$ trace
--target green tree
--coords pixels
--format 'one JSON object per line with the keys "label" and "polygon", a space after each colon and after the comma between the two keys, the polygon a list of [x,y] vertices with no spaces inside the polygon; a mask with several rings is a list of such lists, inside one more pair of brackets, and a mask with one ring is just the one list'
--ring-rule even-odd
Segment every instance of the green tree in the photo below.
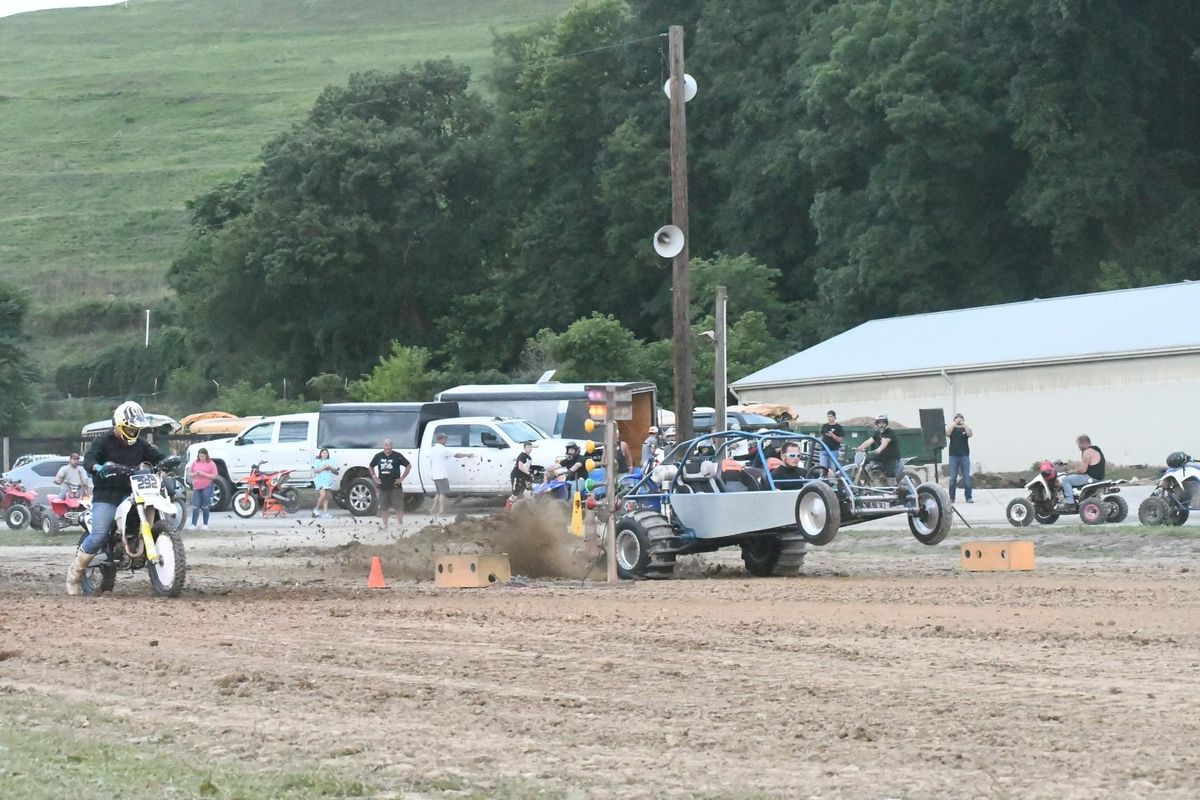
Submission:
{"label": "green tree", "polygon": [[398,342],[393,342],[389,355],[382,357],[372,371],[361,379],[350,384],[349,393],[354,400],[374,402],[398,402],[423,399],[433,394],[428,366],[430,354],[425,348],[402,345]]}
{"label": "green tree", "polygon": [[23,327],[29,304],[27,295],[7,283],[0,282],[0,433],[16,434],[31,415],[35,404],[35,383],[38,376],[26,354]]}

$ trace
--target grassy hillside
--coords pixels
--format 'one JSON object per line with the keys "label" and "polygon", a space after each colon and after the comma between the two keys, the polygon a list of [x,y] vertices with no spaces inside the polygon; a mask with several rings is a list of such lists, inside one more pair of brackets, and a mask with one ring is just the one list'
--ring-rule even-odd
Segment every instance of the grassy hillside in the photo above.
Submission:
{"label": "grassy hillside", "polygon": [[149,302],[166,295],[165,272],[185,231],[185,200],[251,166],[264,141],[302,117],[324,85],[343,82],[349,73],[372,68],[387,69],[446,54],[482,73],[490,67],[492,30],[508,30],[566,9],[571,0],[131,0],[127,6],[51,11],[0,18],[0,262],[0,277],[30,287],[34,298],[35,352],[47,363],[71,340],[44,331],[60,327],[50,309],[62,310],[84,297],[103,298],[116,286],[120,298]]}

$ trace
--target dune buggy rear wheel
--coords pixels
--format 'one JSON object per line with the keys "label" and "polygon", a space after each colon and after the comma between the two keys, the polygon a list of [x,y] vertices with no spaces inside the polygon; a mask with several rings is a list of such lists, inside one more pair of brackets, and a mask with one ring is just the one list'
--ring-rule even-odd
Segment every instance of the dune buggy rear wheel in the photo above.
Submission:
{"label": "dune buggy rear wheel", "polygon": [[741,540],[741,554],[746,569],[751,575],[759,577],[766,577],[771,575],[779,559],[780,551],[780,542],[777,536],[759,535]]}
{"label": "dune buggy rear wheel", "polygon": [[837,495],[831,486],[821,481],[814,481],[804,485],[797,497],[795,509],[796,529],[801,538],[809,544],[820,546],[826,545],[833,541],[840,527],[841,510]]}
{"label": "dune buggy rear wheel", "polygon": [[628,579],[639,577],[654,578],[667,578],[672,575],[678,547],[678,538],[667,519],[658,513],[649,511],[636,511],[617,519],[615,557],[618,574],[621,578]]}
{"label": "dune buggy rear wheel", "polygon": [[917,511],[908,516],[910,531],[915,538],[923,544],[932,546],[942,542],[948,534],[952,520],[952,511],[948,493],[939,484],[923,483],[917,487]]}

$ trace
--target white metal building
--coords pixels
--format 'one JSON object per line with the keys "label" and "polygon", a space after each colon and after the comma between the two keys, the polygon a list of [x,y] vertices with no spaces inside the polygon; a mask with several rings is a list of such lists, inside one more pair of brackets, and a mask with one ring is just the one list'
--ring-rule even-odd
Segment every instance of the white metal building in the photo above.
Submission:
{"label": "white metal building", "polygon": [[1042,458],[1076,458],[1075,436],[1086,432],[1113,463],[1161,465],[1173,449],[1200,455],[1200,281],[870,321],[734,382],[730,388],[742,402],[771,402],[794,406],[803,420],[822,421],[827,410],[834,408],[842,419],[882,413],[913,427],[919,425],[918,408],[943,408],[948,422],[958,410],[976,433],[970,444],[974,470],[1023,470]]}

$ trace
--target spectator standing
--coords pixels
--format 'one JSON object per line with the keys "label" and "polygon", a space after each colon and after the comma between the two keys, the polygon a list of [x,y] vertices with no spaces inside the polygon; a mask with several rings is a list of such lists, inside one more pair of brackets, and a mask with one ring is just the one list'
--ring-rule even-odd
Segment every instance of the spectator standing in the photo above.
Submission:
{"label": "spectator standing", "polygon": [[331,457],[327,448],[322,448],[313,464],[314,480],[314,487],[318,492],[317,502],[312,512],[314,518],[320,516],[327,518],[331,517],[328,509],[330,497],[335,486],[336,476],[341,469]]}
{"label": "spectator standing", "polygon": [[71,453],[69,457],[69,463],[61,467],[52,482],[63,487],[59,498],[65,498],[71,495],[73,490],[78,497],[83,497],[90,493],[90,484],[86,472],[80,463],[81,457],[79,453]]}
{"label": "spectator standing", "polygon": [[437,433],[431,452],[431,474],[436,491],[433,509],[434,514],[445,514],[450,486],[449,479],[449,467],[451,458],[469,458],[474,456],[469,452],[452,452],[446,446],[448,438],[446,433]]}
{"label": "spectator standing", "polygon": [[192,504],[191,527],[196,528],[202,511],[203,519],[202,529],[208,529],[210,517],[210,510],[213,494],[213,483],[218,474],[216,464],[212,461],[206,448],[201,448],[197,451],[196,460],[188,467],[188,474],[192,487]]}
{"label": "spectator standing", "polygon": [[379,490],[379,512],[382,527],[387,528],[389,513],[394,513],[398,524],[403,524],[403,490],[402,483],[411,470],[411,464],[402,454],[394,450],[392,439],[384,439],[383,450],[377,453],[369,464],[371,475]]}
{"label": "spectator standing", "polygon": [[826,476],[836,472],[839,461],[838,455],[844,442],[844,429],[837,421],[837,416],[835,410],[828,410],[827,415],[827,422],[820,427],[820,436],[823,443],[829,452],[822,449],[819,459],[819,464]]}
{"label": "spectator standing", "polygon": [[950,473],[949,494],[951,502],[955,502],[956,496],[957,476],[961,473],[966,503],[973,503],[973,494],[970,478],[970,453],[969,438],[973,435],[973,431],[965,422],[963,414],[955,413],[952,424],[947,428],[947,435],[949,439],[949,459]]}
{"label": "spectator standing", "polygon": [[522,444],[522,451],[517,457],[513,468],[510,473],[512,484],[512,493],[514,497],[521,497],[532,487],[532,459],[533,441],[527,441]]}
{"label": "spectator standing", "polygon": [[649,473],[655,465],[656,459],[656,452],[659,446],[659,428],[656,426],[650,426],[648,430],[648,434],[642,445],[641,462],[645,473]]}

